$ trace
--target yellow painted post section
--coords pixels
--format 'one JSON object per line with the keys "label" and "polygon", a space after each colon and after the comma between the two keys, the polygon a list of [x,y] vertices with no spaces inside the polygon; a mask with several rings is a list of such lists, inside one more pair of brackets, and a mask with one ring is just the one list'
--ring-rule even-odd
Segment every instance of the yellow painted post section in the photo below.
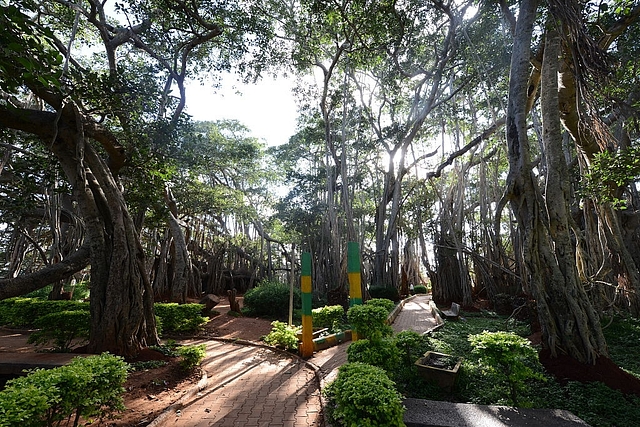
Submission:
{"label": "yellow painted post section", "polygon": [[311,311],[311,304],[312,286],[310,262],[311,264],[310,254],[304,253],[302,263],[301,287],[303,311],[302,318],[302,343],[300,347],[300,353],[303,358],[312,357],[314,348],[313,341],[313,329]]}
{"label": "yellow painted post section", "polygon": [[[359,244],[356,242],[348,242],[347,259],[347,266],[349,285],[350,306],[359,305],[363,304],[361,285],[360,255]],[[352,333],[352,340],[357,341],[358,337],[355,329]]]}

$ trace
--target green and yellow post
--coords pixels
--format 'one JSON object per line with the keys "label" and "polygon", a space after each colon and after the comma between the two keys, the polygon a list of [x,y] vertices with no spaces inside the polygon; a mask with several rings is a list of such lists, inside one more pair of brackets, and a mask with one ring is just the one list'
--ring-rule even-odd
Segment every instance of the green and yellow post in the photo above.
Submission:
{"label": "green and yellow post", "polygon": [[[360,257],[359,244],[356,242],[348,242],[347,259],[348,275],[349,285],[350,307],[356,305],[360,305],[363,303],[362,299],[361,282]],[[354,330],[352,333],[352,340],[357,341],[357,334]]]}
{"label": "green and yellow post", "polygon": [[305,358],[312,356],[314,347],[313,342],[312,308],[312,292],[311,269],[311,254],[307,252],[302,253],[301,266],[301,280],[302,314],[302,343],[300,347],[301,356]]}

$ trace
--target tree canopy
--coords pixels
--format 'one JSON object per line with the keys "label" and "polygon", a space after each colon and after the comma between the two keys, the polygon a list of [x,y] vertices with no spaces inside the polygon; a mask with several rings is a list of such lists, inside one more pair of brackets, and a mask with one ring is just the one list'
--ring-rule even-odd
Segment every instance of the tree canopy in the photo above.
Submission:
{"label": "tree canopy", "polygon": [[[576,1],[518,2],[310,0],[193,1],[0,1],[0,189],[0,298],[8,298],[53,284],[52,298],[87,274],[91,283],[92,332],[89,349],[130,355],[157,341],[152,306],[154,300],[182,301],[235,288],[242,292],[267,279],[296,282],[299,251],[312,252],[315,300],[347,304],[346,244],[351,240],[361,243],[363,288],[390,287],[406,294],[409,285],[430,284],[436,303],[472,305],[478,297],[497,304],[506,297],[532,299],[546,346],[586,362],[607,354],[599,318],[614,310],[640,316],[640,217],[638,147],[640,4],[626,0],[612,0],[594,4]],[[266,148],[242,123],[219,117],[196,123],[184,111],[193,94],[187,93],[186,82],[199,79],[219,84],[218,75],[229,70],[249,84],[269,73],[297,80],[298,128],[286,144]]]}

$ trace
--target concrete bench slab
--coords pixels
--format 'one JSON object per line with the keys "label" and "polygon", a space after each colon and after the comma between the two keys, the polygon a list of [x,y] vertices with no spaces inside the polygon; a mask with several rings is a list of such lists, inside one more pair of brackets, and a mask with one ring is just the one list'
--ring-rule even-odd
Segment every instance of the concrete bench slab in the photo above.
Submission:
{"label": "concrete bench slab", "polygon": [[457,403],[415,399],[405,399],[403,403],[406,408],[404,420],[407,427],[589,427],[589,425],[569,411],[549,409],[530,409]]}

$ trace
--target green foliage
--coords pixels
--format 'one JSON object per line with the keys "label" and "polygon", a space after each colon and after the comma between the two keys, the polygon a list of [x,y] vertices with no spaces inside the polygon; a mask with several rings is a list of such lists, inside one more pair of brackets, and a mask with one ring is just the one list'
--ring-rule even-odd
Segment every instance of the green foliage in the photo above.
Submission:
{"label": "green foliage", "polygon": [[542,380],[541,367],[538,360],[537,353],[528,340],[508,332],[485,332],[470,336],[469,341],[473,349],[473,353],[479,357],[479,362],[485,370],[498,372],[509,385],[511,404],[518,406],[518,390],[524,390],[526,380],[535,379]]}
{"label": "green foliage", "polygon": [[74,358],[69,365],[47,370],[41,369],[30,372],[27,376],[8,381],[6,389],[0,392],[0,427],[6,427],[19,425],[34,426],[46,426],[75,416],[75,427],[79,416],[86,418],[97,417],[102,418],[114,411],[124,409],[122,398],[124,390],[123,385],[127,375],[127,364],[120,358],[106,353],[98,356]]}
{"label": "green foliage", "polygon": [[167,365],[168,363],[167,361],[159,360],[149,360],[147,361],[141,361],[130,363],[130,370],[135,371],[144,371],[161,367]]}
{"label": "green foliage", "polygon": [[173,333],[180,332],[193,332],[199,330],[201,326],[208,322],[209,319],[201,315],[203,307],[201,304],[188,304],[166,303],[154,303],[155,315],[161,319],[161,327],[163,332]]}
{"label": "green foliage", "polygon": [[386,371],[389,376],[393,377],[394,373],[398,368],[401,359],[399,350],[395,343],[395,339],[390,338],[374,341],[362,339],[351,343],[347,350],[348,362],[358,362],[376,366]]}
{"label": "green foliage", "polygon": [[7,324],[19,327],[30,327],[34,326],[37,319],[52,313],[56,313],[64,311],[89,311],[89,303],[85,302],[61,300],[53,301],[30,298],[16,297],[18,298],[11,298],[0,301],[0,324]]}
{"label": "green foliage", "polygon": [[399,293],[397,289],[393,287],[379,286],[369,288],[369,293],[372,299],[378,299],[383,298],[388,299],[394,302],[398,302],[400,299]]}
{"label": "green foliage", "polygon": [[364,338],[372,340],[378,340],[392,335],[392,328],[387,324],[388,312],[384,307],[373,305],[364,305],[357,305],[350,308],[347,313],[347,317],[350,324],[357,332],[359,338]]}
{"label": "green foliage", "polygon": [[331,306],[326,306],[318,308],[312,310],[312,322],[314,327],[325,328],[329,328],[331,332],[336,332],[341,329],[341,325],[343,324],[345,315],[344,308],[340,305],[335,305]]}
{"label": "green foliage", "polygon": [[640,319],[635,318],[628,316],[614,318],[610,325],[603,331],[605,336],[611,359],[620,366],[624,366],[626,370],[633,372],[636,376],[640,377],[640,346]]}
{"label": "green foliage", "polygon": [[428,292],[428,290],[426,286],[422,285],[418,285],[414,287],[414,293],[417,294],[427,294]]}
{"label": "green foliage", "polygon": [[565,389],[565,394],[558,403],[558,407],[572,411],[591,426],[598,427],[612,427],[636,425],[640,417],[640,397],[632,395],[626,396],[617,390],[612,390],[600,382],[585,383],[569,382]]}
{"label": "green foliage", "polygon": [[367,301],[366,302],[367,305],[374,306],[382,307],[386,309],[388,313],[392,312],[396,306],[396,304],[392,301],[388,299],[384,298],[374,298]]}
{"label": "green foliage", "polygon": [[[245,293],[243,303],[249,313],[253,315],[273,317],[282,319],[288,315],[289,303],[290,285],[274,281],[264,281],[259,286],[249,290]],[[301,308],[300,290],[294,287],[294,308]]]}
{"label": "green foliage", "polygon": [[200,344],[198,345],[190,345],[180,346],[175,349],[176,353],[181,357],[180,365],[186,370],[190,371],[199,366],[206,356],[206,344]]}
{"label": "green foliage", "polygon": [[298,341],[297,334],[300,330],[300,327],[290,326],[286,323],[278,321],[275,321],[271,323],[273,327],[270,333],[264,337],[265,343],[291,351],[297,351],[298,347]]}
{"label": "green foliage", "polygon": [[39,318],[34,322],[34,326],[40,329],[29,336],[28,342],[38,345],[42,345],[47,344],[53,341],[56,351],[63,352],[68,352],[71,348],[72,341],[79,338],[88,339],[90,330],[91,317],[89,311],[80,310],[75,311],[65,311],[48,314]]}
{"label": "green foliage", "polygon": [[374,366],[361,363],[348,363],[340,367],[337,378],[322,391],[328,400],[327,415],[332,425],[350,427],[396,427],[404,426],[403,419],[404,408],[403,408],[400,394],[396,391],[394,382],[390,380],[383,370]]}
{"label": "green foliage", "polygon": [[432,350],[430,343],[424,336],[414,331],[407,330],[400,332],[394,336],[395,344],[399,351],[400,356],[404,364],[411,365],[419,358],[423,356],[426,352]]}
{"label": "green foliage", "polygon": [[585,195],[595,199],[603,203],[610,203],[614,206],[620,208],[626,208],[626,201],[616,197],[616,191],[632,182],[636,181],[640,176],[640,147],[634,146],[625,150],[617,152],[604,151],[595,155],[588,173],[586,174],[582,183],[582,190]]}

